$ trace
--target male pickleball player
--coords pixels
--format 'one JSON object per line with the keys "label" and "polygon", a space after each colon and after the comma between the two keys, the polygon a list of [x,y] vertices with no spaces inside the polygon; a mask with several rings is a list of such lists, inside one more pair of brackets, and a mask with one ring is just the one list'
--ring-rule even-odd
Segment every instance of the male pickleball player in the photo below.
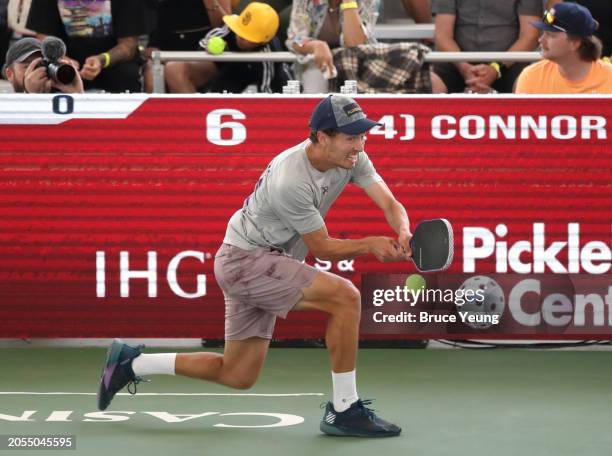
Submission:
{"label": "male pickleball player", "polygon": [[[319,271],[303,262],[308,250],[319,259],[336,260],[350,259],[371,253],[381,261],[404,261],[410,254],[409,241],[411,237],[408,215],[378,174],[364,150],[365,133],[377,124],[367,118],[354,99],[333,94],[320,102],[312,113],[310,138],[275,157],[265,170],[244,205],[230,219],[223,243],[216,255],[214,269],[217,282],[223,290],[225,298],[225,346],[223,355],[217,353],[141,354],[142,347],[131,347],[116,339],[109,349],[100,384],[98,403],[100,409],[106,409],[117,391],[130,384],[136,384],[147,374],[176,374],[206,380],[241,389],[250,388],[256,381],[267,353],[277,317],[285,318],[290,311],[317,310],[329,314],[325,343],[331,357],[333,400],[327,403],[320,429],[326,434],[347,436],[382,437],[399,435],[401,429],[377,416],[358,396],[356,386],[356,361],[360,313],[360,293],[350,281],[328,272]],[[348,183],[357,184],[380,207],[399,239],[381,236],[356,239],[336,239],[329,236],[323,217]]]}

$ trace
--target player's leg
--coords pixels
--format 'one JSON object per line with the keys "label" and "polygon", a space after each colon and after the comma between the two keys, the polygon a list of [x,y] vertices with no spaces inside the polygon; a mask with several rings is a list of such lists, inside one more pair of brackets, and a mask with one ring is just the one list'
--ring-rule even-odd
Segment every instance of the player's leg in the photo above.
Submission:
{"label": "player's leg", "polygon": [[248,389],[254,384],[258,377],[266,357],[270,339],[255,337],[250,337],[244,340],[227,340],[223,354],[211,352],[142,354],[142,346],[132,347],[115,338],[108,351],[98,390],[98,407],[103,411],[109,406],[115,394],[126,386],[135,385],[141,381],[142,377],[156,374],[181,375],[222,384],[229,387],[240,389]]}
{"label": "player's leg", "polygon": [[[225,245],[218,250],[215,260],[215,276],[224,293],[225,299],[225,333],[226,343],[224,354],[205,352],[180,354],[168,353],[142,354],[141,347],[131,347],[118,340],[114,341],[108,352],[100,384],[98,398],[99,409],[105,410],[117,392],[130,383],[138,383],[141,377],[156,374],[181,375],[219,383],[231,387],[243,389],[251,387],[257,379],[266,356],[276,319],[275,314],[263,308],[263,304],[276,304],[290,308],[301,296],[301,289],[307,281],[300,281],[290,291],[283,287],[274,294],[272,289],[283,281],[266,276],[267,272],[277,268],[286,272],[301,266],[300,262],[276,255],[265,256],[269,251],[262,250],[251,252]],[[253,299],[258,301],[258,305],[248,302]],[[278,260],[284,263],[277,265]]]}
{"label": "player's leg", "polygon": [[[109,349],[99,388],[98,405],[102,411],[107,408],[115,394],[127,385],[129,390],[130,383],[138,384],[144,376],[160,374],[181,375],[222,384],[229,387],[241,389],[248,389],[256,382],[266,357],[275,322],[275,316],[261,309],[244,303],[226,295],[226,307],[225,330],[226,342],[223,354],[211,352],[183,353],[165,353],[141,354],[142,347],[132,347],[116,339]],[[216,270],[220,271],[222,261],[216,261]],[[224,283],[223,275],[218,272],[217,279]]]}
{"label": "player's leg", "polygon": [[303,297],[293,310],[315,310],[324,312],[329,315],[325,336],[326,344],[330,356],[332,372],[333,397],[332,401],[336,411],[342,412],[358,401],[356,382],[356,364],[361,304],[359,291],[351,282],[336,275],[325,272],[318,272],[310,286],[303,289]]}
{"label": "player's leg", "polygon": [[223,354],[210,352],[182,353],[177,354],[176,358],[175,373],[181,375],[222,384],[229,387],[240,389],[248,389],[256,382],[265,360],[269,346],[270,340],[257,337],[252,337],[245,340],[226,340]]}
{"label": "player's leg", "polygon": [[386,437],[399,435],[401,431],[399,427],[380,418],[368,407],[369,402],[358,399],[356,384],[356,363],[358,343],[361,301],[360,293],[350,281],[329,273],[319,272],[312,283],[303,290],[303,299],[295,306],[293,310],[317,310],[327,313],[329,317],[326,332],[326,344],[330,355],[332,367],[333,401],[328,402],[320,426],[322,432],[332,435],[368,437]]}
{"label": "player's leg", "polygon": [[310,286],[303,289],[303,298],[292,310],[316,310],[326,312],[329,316],[325,335],[327,348],[330,354],[332,370],[337,373],[348,372],[354,370],[356,365],[361,304],[359,291],[351,282],[336,275],[325,272],[319,272]]}

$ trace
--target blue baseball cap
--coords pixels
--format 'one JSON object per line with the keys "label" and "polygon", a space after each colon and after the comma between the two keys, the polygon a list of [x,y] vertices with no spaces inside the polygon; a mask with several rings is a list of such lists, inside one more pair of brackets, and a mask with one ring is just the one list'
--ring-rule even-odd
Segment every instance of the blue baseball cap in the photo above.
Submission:
{"label": "blue baseball cap", "polygon": [[586,7],[575,3],[559,3],[544,13],[542,20],[532,22],[532,25],[542,31],[562,32],[583,37],[591,37],[599,25]]}
{"label": "blue baseball cap", "polygon": [[328,129],[333,129],[349,135],[357,135],[368,131],[373,127],[382,124],[372,121],[366,117],[358,103],[352,98],[341,95],[333,94],[319,102],[312,114],[310,122],[310,128],[314,131],[318,131]]}

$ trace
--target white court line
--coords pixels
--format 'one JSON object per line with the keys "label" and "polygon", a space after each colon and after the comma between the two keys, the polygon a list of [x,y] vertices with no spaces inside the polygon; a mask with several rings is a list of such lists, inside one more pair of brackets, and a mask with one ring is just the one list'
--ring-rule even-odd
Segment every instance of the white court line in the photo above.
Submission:
{"label": "white court line", "polygon": [[[286,397],[309,396],[324,396],[324,393],[137,393],[136,396],[223,396],[254,397]],[[75,395],[94,396],[98,393],[72,392],[0,392],[0,395],[56,395],[60,396],[65,395]],[[129,393],[116,393],[118,395],[133,396]]]}

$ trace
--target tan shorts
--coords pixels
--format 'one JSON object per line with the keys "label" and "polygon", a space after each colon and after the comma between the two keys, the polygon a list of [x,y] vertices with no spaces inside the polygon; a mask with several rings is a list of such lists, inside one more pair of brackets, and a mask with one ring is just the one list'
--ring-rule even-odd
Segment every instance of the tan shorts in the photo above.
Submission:
{"label": "tan shorts", "polygon": [[275,323],[276,317],[285,318],[288,313],[303,297],[302,289],[310,286],[318,272],[315,268],[292,258],[278,251],[272,251],[268,248],[259,248],[249,251],[223,243],[215,256],[214,271],[216,280],[223,291],[225,299],[225,340],[242,340],[252,337],[271,339]]}

